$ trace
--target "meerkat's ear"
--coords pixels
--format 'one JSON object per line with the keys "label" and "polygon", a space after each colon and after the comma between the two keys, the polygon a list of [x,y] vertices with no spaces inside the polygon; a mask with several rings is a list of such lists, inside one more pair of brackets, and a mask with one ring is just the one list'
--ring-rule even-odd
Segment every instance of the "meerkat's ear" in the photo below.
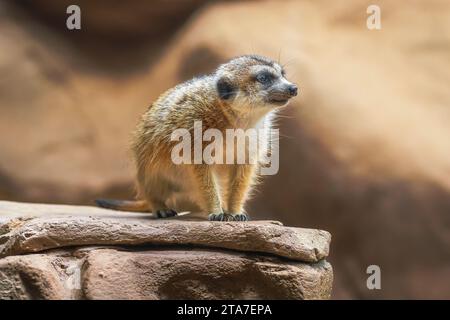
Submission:
{"label": "meerkat's ear", "polygon": [[233,98],[237,93],[237,89],[233,84],[230,79],[229,79],[225,77],[221,77],[217,82],[216,86],[220,98],[224,100],[228,100]]}

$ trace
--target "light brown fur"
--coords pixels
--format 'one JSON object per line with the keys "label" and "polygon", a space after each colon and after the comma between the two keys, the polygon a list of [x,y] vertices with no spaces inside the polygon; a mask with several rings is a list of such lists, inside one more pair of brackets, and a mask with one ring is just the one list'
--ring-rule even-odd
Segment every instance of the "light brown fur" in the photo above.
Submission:
{"label": "light brown fur", "polygon": [[[180,84],[161,95],[148,109],[144,114],[134,133],[132,147],[137,173],[137,198],[142,200],[136,203],[136,211],[141,211],[145,207],[152,210],[162,217],[170,216],[176,214],[172,207],[182,210],[187,208],[180,206],[181,202],[189,208],[196,208],[209,215],[210,220],[247,220],[244,205],[257,179],[258,164],[189,164],[175,165],[171,159],[172,149],[177,142],[170,139],[174,129],[185,128],[192,133],[194,121],[202,121],[203,131],[209,128],[219,129],[225,136],[225,129],[270,128],[273,111],[286,103],[292,95],[287,96],[284,91],[272,89],[269,93],[262,90],[262,85],[256,81],[253,73],[260,68],[271,68],[272,72],[283,79],[285,87],[284,72],[280,66],[267,58],[256,56],[241,56],[219,67],[215,73]],[[112,205],[106,200],[101,200],[99,205],[111,208],[133,210],[129,203],[122,207],[116,203]],[[287,99],[284,103],[268,103],[267,98]],[[260,154],[253,155],[259,160]],[[266,135],[267,142],[270,137]]]}

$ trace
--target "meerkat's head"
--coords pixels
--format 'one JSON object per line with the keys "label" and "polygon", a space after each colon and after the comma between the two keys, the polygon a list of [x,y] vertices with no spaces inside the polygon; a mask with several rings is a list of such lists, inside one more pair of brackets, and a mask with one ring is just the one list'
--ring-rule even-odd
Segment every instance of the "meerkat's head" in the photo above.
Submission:
{"label": "meerkat's head", "polygon": [[216,72],[216,85],[219,98],[239,107],[245,106],[252,107],[270,107],[274,108],[286,105],[291,98],[297,95],[298,88],[295,84],[288,81],[285,77],[285,71],[277,62],[265,57],[254,55],[247,55],[233,59],[219,67]]}

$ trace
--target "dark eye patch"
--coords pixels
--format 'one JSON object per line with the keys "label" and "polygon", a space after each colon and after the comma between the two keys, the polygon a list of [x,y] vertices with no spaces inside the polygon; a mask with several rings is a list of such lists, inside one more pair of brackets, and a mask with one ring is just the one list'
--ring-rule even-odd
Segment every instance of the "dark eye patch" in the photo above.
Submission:
{"label": "dark eye patch", "polygon": [[220,79],[219,79],[216,85],[217,86],[217,90],[220,98],[226,100],[233,98],[236,94],[237,87],[236,89],[235,87],[230,80],[224,77]]}
{"label": "dark eye patch", "polygon": [[273,74],[267,71],[262,71],[256,75],[256,81],[260,82],[262,84],[266,85],[270,84],[274,81],[275,77]]}

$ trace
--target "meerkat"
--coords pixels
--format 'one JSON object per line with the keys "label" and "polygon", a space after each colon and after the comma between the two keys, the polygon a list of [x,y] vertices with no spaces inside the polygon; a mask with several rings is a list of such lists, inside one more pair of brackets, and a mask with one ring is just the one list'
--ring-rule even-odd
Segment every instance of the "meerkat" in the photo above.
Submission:
{"label": "meerkat", "polygon": [[[243,207],[258,177],[258,169],[262,155],[260,150],[251,155],[257,159],[256,163],[232,164],[174,164],[171,157],[171,152],[175,142],[171,140],[171,133],[178,128],[184,128],[192,132],[194,122],[201,121],[203,130],[214,128],[223,132],[227,129],[271,128],[275,112],[288,104],[289,100],[297,94],[297,86],[285,78],[285,71],[280,64],[266,57],[255,55],[245,55],[233,59],[221,65],[211,74],[195,78],[178,85],[162,94],[148,109],[143,115],[133,135],[132,149],[137,172],[136,177],[137,196],[135,201],[110,200],[102,199],[96,201],[99,206],[119,210],[141,212],[153,212],[160,218],[173,217],[181,210],[168,202],[177,203],[177,198],[196,207],[212,221],[245,221],[249,218]],[[268,145],[270,141],[270,135],[263,135],[263,144]]]}

